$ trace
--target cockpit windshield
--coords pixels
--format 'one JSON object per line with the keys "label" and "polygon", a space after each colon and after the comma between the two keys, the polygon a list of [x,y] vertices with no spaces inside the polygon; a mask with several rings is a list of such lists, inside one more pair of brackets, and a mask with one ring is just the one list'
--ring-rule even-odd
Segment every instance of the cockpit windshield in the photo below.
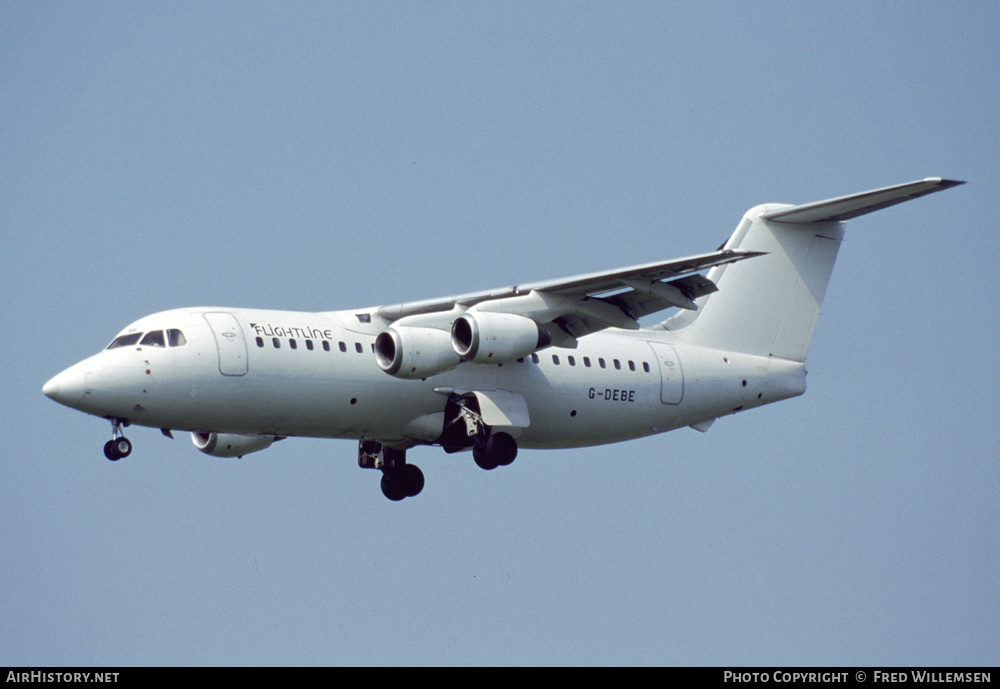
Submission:
{"label": "cockpit windshield", "polygon": [[162,330],[158,330],[147,333],[140,342],[140,346],[146,346],[165,347],[166,343],[164,338],[164,334]]}
{"label": "cockpit windshield", "polygon": [[116,338],[108,345],[107,349],[112,349],[136,344],[142,336],[142,333],[129,333],[131,334],[122,335]]}
{"label": "cockpit windshield", "polygon": [[169,329],[165,331],[161,330],[150,331],[145,335],[141,332],[122,335],[114,339],[108,346],[108,350],[126,346],[135,345],[153,347],[178,347],[187,344],[186,338],[180,329]]}

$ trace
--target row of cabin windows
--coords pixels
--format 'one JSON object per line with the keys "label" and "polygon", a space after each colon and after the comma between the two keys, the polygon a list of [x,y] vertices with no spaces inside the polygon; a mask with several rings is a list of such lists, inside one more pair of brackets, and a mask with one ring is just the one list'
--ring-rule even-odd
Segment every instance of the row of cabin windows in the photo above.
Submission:
{"label": "row of cabin windows", "polygon": [[[307,350],[312,351],[315,349],[313,340],[307,339],[303,341]],[[272,346],[276,349],[281,349],[281,342],[280,338],[275,337],[270,339],[272,340]],[[331,346],[330,342],[322,339],[321,343],[322,349],[327,352],[331,351]],[[288,343],[289,348],[294,350],[298,348],[298,340],[289,338]],[[342,341],[338,343],[340,352],[347,352],[348,348],[346,343]],[[256,343],[259,348],[263,348],[265,344],[264,338],[257,336]],[[357,353],[363,353],[363,348],[360,342],[355,342],[354,347]]]}
{"label": "row of cabin windows", "polygon": [[[569,366],[576,366],[576,357],[569,354],[566,358]],[[584,356],[582,360],[584,367],[591,368],[592,364],[590,357]],[[599,357],[597,361],[600,368],[604,369],[608,367],[604,357]],[[622,370],[622,362],[618,359],[612,359],[613,366],[617,370]],[[541,359],[537,353],[530,354],[531,362],[538,364]],[[643,371],[647,373],[651,373],[651,368],[648,362],[641,362]],[[634,361],[628,359],[627,363],[630,371],[636,371],[637,367]],[[554,365],[560,365],[560,357],[556,354],[552,354],[552,361]],[[517,360],[523,362],[523,358]]]}
{"label": "row of cabin windows", "polygon": [[[592,367],[591,357],[585,356],[582,359],[583,366],[588,368]],[[281,349],[281,338],[273,337],[272,344],[275,349]],[[618,359],[612,359],[612,364],[616,370],[622,370],[622,362]],[[576,366],[576,357],[569,354],[566,358],[569,366]],[[324,351],[331,351],[330,341],[324,340],[320,342]],[[634,361],[628,359],[627,363],[630,371],[637,372],[637,367]],[[304,341],[307,350],[314,351],[314,342],[308,339]],[[597,361],[600,368],[607,369],[607,363],[603,357],[599,357]],[[294,339],[288,339],[290,349],[298,349],[298,342]],[[536,364],[540,363],[540,357],[536,352],[530,355],[532,362]],[[650,363],[644,361],[641,365],[644,372],[651,373]],[[340,341],[338,345],[341,352],[347,352],[348,348],[346,342]],[[259,348],[265,347],[264,338],[257,336],[256,343]],[[358,342],[354,342],[356,353],[363,353],[363,346]],[[552,354],[552,361],[554,365],[560,365],[560,357],[556,354]],[[517,361],[523,363],[525,359],[521,358]]]}

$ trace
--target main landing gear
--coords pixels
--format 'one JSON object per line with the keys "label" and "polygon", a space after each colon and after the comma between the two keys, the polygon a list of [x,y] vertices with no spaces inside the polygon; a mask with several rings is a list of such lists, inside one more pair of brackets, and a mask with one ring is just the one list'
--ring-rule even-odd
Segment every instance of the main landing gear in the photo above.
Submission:
{"label": "main landing gear", "polygon": [[515,439],[504,431],[489,434],[485,441],[479,443],[473,447],[473,455],[475,463],[481,468],[487,470],[492,470],[500,466],[509,466],[517,456],[517,445]]}
{"label": "main landing gear", "polygon": [[490,470],[511,464],[517,456],[517,443],[511,435],[502,431],[495,431],[485,421],[481,415],[478,400],[473,396],[461,396],[455,395],[450,398],[446,408],[444,430],[438,441],[447,452],[454,452],[471,447],[475,463],[482,469]]}
{"label": "main landing gear", "polygon": [[121,419],[113,418],[111,419],[113,438],[104,445],[104,453],[107,458],[112,461],[117,461],[122,458],[127,457],[132,451],[132,443],[124,435],[122,429],[123,425],[127,426],[128,422]]}
{"label": "main landing gear", "polygon": [[415,465],[407,464],[405,458],[406,451],[385,446],[375,440],[360,440],[358,460],[361,468],[381,469],[383,475],[380,484],[383,494],[392,501],[399,501],[407,497],[414,497],[422,491],[425,482],[422,471]]}

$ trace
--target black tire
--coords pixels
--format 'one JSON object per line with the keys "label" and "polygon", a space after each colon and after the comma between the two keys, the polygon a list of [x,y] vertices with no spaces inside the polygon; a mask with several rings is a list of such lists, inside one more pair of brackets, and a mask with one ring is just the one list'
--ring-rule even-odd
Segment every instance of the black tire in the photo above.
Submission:
{"label": "black tire", "polygon": [[394,474],[383,474],[380,484],[382,491],[386,498],[393,501],[400,501],[407,497],[406,487],[406,483],[402,476]]}
{"label": "black tire", "polygon": [[117,455],[121,458],[129,456],[132,451],[132,444],[127,438],[121,437],[114,441],[115,450]]}
{"label": "black tire", "polygon": [[475,463],[481,468],[488,471],[497,468],[498,464],[490,453],[487,451],[486,446],[480,447],[473,447],[473,455]]}
{"label": "black tire", "polygon": [[419,494],[423,489],[425,482],[424,476],[421,470],[415,465],[407,464],[402,469],[400,478],[401,478],[405,487],[405,492],[407,497],[413,497]]}
{"label": "black tire", "polygon": [[116,453],[115,440],[109,440],[104,446],[104,453],[107,459],[111,461],[117,461],[122,457]]}
{"label": "black tire", "polygon": [[509,466],[516,458],[518,449],[515,439],[507,433],[501,432],[491,434],[486,443],[486,451],[491,456],[498,466]]}

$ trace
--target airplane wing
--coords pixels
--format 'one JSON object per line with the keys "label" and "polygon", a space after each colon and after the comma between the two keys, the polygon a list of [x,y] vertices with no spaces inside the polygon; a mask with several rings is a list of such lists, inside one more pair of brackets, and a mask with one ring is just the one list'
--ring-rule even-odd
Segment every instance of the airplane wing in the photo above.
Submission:
{"label": "airplane wing", "polygon": [[440,298],[378,307],[377,314],[390,322],[410,316],[477,307],[523,314],[542,323],[554,322],[567,334],[576,338],[607,327],[638,329],[637,318],[674,306],[695,309],[694,299],[717,290],[715,285],[696,273],[715,266],[739,261],[758,256],[761,252],[738,250],[719,250],[711,253],[666,261],[662,261],[544,281],[519,284],[507,287]]}

